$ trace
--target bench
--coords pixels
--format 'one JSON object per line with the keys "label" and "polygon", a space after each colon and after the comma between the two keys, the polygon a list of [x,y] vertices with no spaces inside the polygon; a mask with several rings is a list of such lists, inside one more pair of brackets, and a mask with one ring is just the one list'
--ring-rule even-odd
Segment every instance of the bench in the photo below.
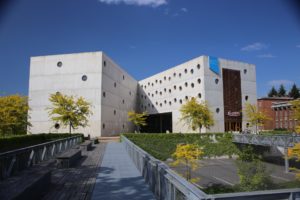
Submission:
{"label": "bench", "polygon": [[80,149],[84,151],[90,151],[92,148],[92,141],[88,140],[80,144]]}
{"label": "bench", "polygon": [[68,168],[74,166],[77,160],[81,158],[81,150],[79,149],[69,149],[69,150],[56,157],[57,163],[57,167],[62,168]]}
{"label": "bench", "polygon": [[0,182],[0,199],[10,200],[12,199],[16,200],[31,199],[40,199],[46,194],[51,183],[51,168],[44,166],[35,166],[31,168],[24,170],[15,176],[9,178]]}

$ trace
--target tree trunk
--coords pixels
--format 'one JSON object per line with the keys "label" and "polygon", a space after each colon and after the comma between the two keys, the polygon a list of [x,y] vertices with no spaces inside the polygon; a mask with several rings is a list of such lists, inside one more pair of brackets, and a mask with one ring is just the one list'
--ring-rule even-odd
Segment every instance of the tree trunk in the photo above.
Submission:
{"label": "tree trunk", "polygon": [[69,132],[71,135],[72,131],[72,124],[73,123],[69,122]]}

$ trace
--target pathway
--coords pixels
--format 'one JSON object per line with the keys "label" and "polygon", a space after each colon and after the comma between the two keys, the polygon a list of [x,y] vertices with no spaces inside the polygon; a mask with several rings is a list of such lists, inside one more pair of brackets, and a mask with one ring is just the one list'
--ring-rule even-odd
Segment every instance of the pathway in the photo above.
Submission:
{"label": "pathway", "polygon": [[154,200],[155,198],[152,192],[150,191],[148,186],[127,153],[125,148],[122,143],[112,142],[107,143],[105,152],[102,163],[97,176],[92,197],[93,200],[107,200],[105,199],[114,200],[124,200],[128,199],[133,200]]}

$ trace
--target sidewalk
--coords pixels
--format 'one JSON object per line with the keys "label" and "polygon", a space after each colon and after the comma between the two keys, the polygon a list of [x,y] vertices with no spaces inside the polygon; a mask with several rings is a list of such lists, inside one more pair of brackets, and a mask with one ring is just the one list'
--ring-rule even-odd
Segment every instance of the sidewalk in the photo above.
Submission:
{"label": "sidewalk", "polygon": [[107,199],[112,200],[154,200],[155,198],[151,191],[149,189],[143,178],[140,173],[137,169],[127,153],[125,148],[122,143],[112,142],[107,144],[105,152],[101,166],[98,172],[98,174],[92,197],[93,200],[103,200]]}

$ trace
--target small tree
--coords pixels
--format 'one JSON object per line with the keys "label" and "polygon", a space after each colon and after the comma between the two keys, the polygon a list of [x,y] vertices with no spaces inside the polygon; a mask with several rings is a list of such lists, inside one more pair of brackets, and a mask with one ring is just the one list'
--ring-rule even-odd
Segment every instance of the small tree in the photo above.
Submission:
{"label": "small tree", "polygon": [[132,122],[136,127],[137,128],[137,132],[140,133],[140,130],[141,126],[145,126],[147,125],[146,120],[148,116],[147,112],[139,113],[137,113],[133,111],[129,111],[128,114],[128,121]]}
{"label": "small tree", "polygon": [[299,90],[296,85],[295,83],[294,83],[289,93],[289,97],[294,98],[295,99],[300,98],[300,94]]}
{"label": "small tree", "polygon": [[[300,119],[300,101],[299,99],[297,100],[293,100],[292,103],[292,109],[294,113],[294,117],[293,115],[294,119],[296,119],[299,123]],[[296,132],[300,133],[300,125],[299,125],[297,126],[296,127]]]}
{"label": "small tree", "polygon": [[[290,148],[289,149],[288,154],[289,158],[295,158],[297,162],[300,162],[300,143],[297,143],[294,147]],[[293,169],[297,172],[296,176],[297,180],[299,180],[300,182],[300,169],[295,168]]]}
{"label": "small tree", "polygon": [[26,134],[27,130],[27,126],[31,126],[30,122],[27,120],[31,118],[28,115],[29,106],[28,105],[28,99],[26,96],[22,96],[17,94],[16,95],[12,95],[0,97],[0,136],[2,135],[17,134]]}
{"label": "small tree", "polygon": [[285,97],[286,95],[286,90],[283,84],[281,84],[278,91],[278,96],[281,97]]}
{"label": "small tree", "polygon": [[65,126],[69,126],[69,133],[71,133],[72,129],[76,129],[79,127],[86,127],[88,124],[88,118],[92,113],[90,109],[91,104],[86,101],[83,97],[76,98],[73,96],[64,95],[58,92],[54,94],[51,94],[49,100],[52,104],[52,107],[47,108],[49,111],[49,117],[50,115],[52,121],[61,123]]}
{"label": "small tree", "polygon": [[180,110],[182,116],[181,120],[183,120],[190,125],[188,126],[194,130],[199,127],[199,133],[201,133],[201,129],[202,127],[209,128],[214,125],[214,122],[213,115],[208,106],[205,102],[199,104],[195,98],[191,98],[191,100],[189,100],[183,105],[182,106]]}
{"label": "small tree", "polygon": [[247,146],[239,153],[239,157],[237,161],[238,173],[240,180],[239,189],[242,191],[248,191],[261,190],[270,189],[273,185],[270,175],[269,171],[267,171],[265,164],[260,161],[251,146]]}
{"label": "small tree", "polygon": [[172,163],[170,163],[174,166],[177,166],[181,164],[185,166],[185,178],[189,181],[194,181],[197,179],[192,179],[191,174],[192,171],[196,170],[199,166],[199,160],[204,153],[203,152],[199,146],[195,144],[178,144],[175,151],[172,155],[175,159],[176,160]]}
{"label": "small tree", "polygon": [[255,126],[255,130],[256,134],[258,130],[258,126],[262,126],[268,119],[269,121],[269,117],[268,117],[262,112],[258,111],[257,106],[253,104],[247,103],[244,111],[246,115],[247,119],[248,117],[248,122],[249,122],[251,126]]}
{"label": "small tree", "polygon": [[278,93],[274,86],[272,86],[272,87],[268,94],[268,97],[277,97],[278,95]]}

